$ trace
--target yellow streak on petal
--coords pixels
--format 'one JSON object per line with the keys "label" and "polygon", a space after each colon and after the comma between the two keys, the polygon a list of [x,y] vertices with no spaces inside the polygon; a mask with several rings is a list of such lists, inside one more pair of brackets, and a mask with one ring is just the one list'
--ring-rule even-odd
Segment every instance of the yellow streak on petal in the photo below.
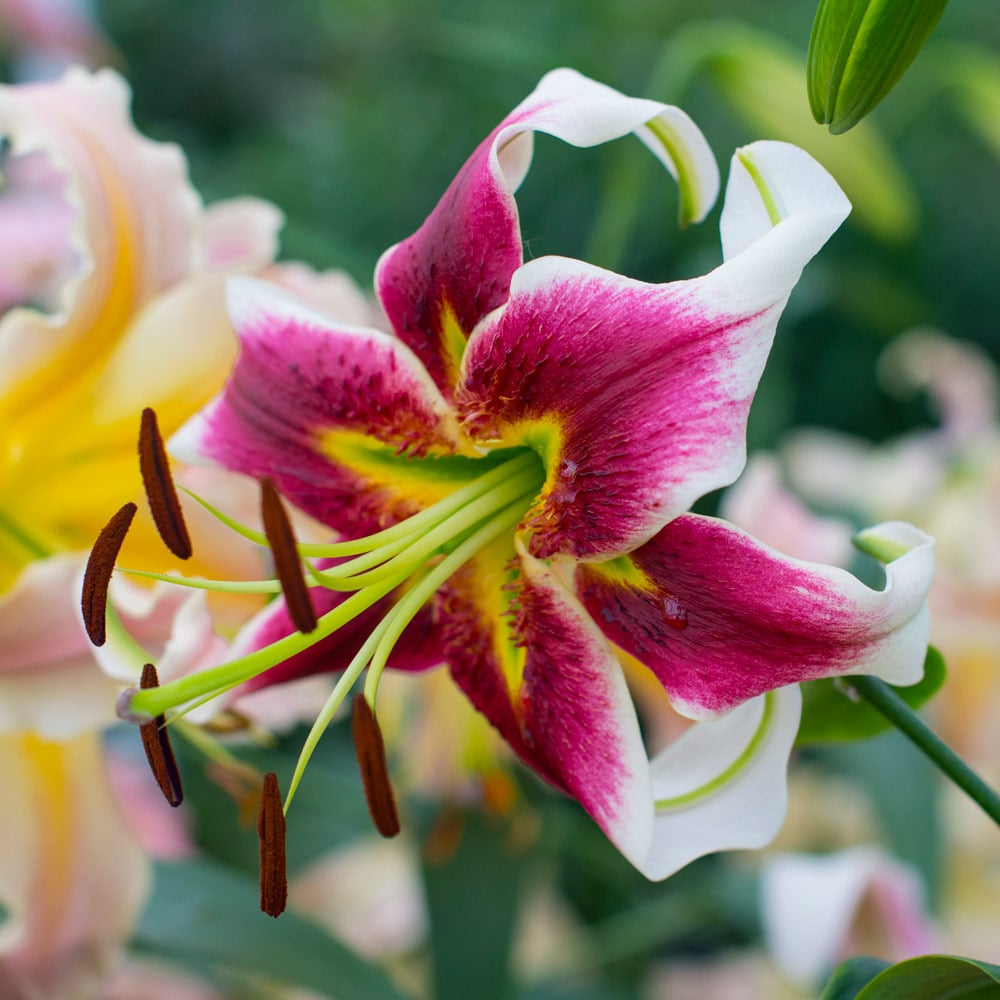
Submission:
{"label": "yellow streak on petal", "polygon": [[32,733],[21,736],[23,755],[31,774],[30,786],[33,793],[38,857],[42,860],[37,869],[44,875],[35,885],[31,902],[32,912],[32,948],[44,952],[56,937],[66,916],[67,900],[72,884],[72,872],[75,825],[73,821],[73,807],[68,771],[69,755],[80,749],[78,740],[67,743],[49,742]]}
{"label": "yellow streak on petal", "polygon": [[512,629],[513,619],[512,603],[517,593],[504,588],[516,579],[517,572],[509,567],[515,555],[512,536],[501,536],[476,555],[461,572],[461,588],[471,598],[480,615],[480,627],[484,635],[488,636],[495,660],[505,679],[509,695],[516,711],[520,711],[520,696],[526,660],[525,648],[515,645]]}
{"label": "yellow streak on petal", "polygon": [[[52,419],[45,419],[54,409],[67,418],[77,410],[75,406],[88,384],[87,378],[103,364],[125,331],[128,321],[138,308],[136,283],[137,271],[127,198],[113,182],[114,173],[97,148],[90,151],[104,178],[110,232],[103,237],[107,242],[109,260],[95,260],[95,272],[85,280],[67,325],[68,329],[81,328],[64,337],[66,345],[51,358],[47,364],[14,388],[0,404],[0,417],[4,426],[20,417],[27,425],[29,415],[38,423],[53,424]],[[94,283],[103,290],[104,296],[95,309],[80,310],[80,300],[91,295]],[[73,429],[69,420],[62,430]]]}
{"label": "yellow streak on petal", "polygon": [[588,576],[594,576],[603,578],[603,582],[612,587],[620,587],[635,591],[646,592],[653,592],[659,589],[652,579],[627,556],[619,556],[599,564],[595,563],[588,563],[586,569]]}
{"label": "yellow streak on petal", "polygon": [[473,479],[483,471],[475,459],[464,456],[442,456],[446,460],[436,464],[433,455],[421,460],[409,461],[386,445],[363,433],[345,430],[322,431],[318,436],[318,450],[333,461],[356,474],[362,481],[399,497],[406,514],[428,506],[450,495],[457,487]]}
{"label": "yellow streak on petal", "polygon": [[462,360],[464,356],[468,340],[466,332],[462,329],[455,312],[449,301],[445,299],[440,306],[438,316],[438,332],[441,351],[445,364],[446,373],[449,381],[453,384],[458,381]]}

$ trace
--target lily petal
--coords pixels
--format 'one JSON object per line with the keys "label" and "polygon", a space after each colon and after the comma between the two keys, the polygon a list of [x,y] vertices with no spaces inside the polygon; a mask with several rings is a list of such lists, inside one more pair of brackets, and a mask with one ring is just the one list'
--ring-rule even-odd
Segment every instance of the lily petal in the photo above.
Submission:
{"label": "lily petal", "polygon": [[802,698],[798,687],[793,685],[752,700],[719,719],[699,722],[651,761],[653,791],[656,802],[675,799],[679,804],[657,810],[652,848],[646,860],[638,866],[648,878],[660,881],[699,857],[716,851],[761,848],[776,835],[785,817],[787,801],[786,768],[799,723]]}
{"label": "lily petal", "polygon": [[457,402],[469,433],[480,439],[532,444],[545,456],[549,481],[529,521],[532,553],[542,558],[558,554],[584,559],[606,559],[633,550],[708,491],[732,483],[744,465],[747,414],[784,304],[803,267],[846,216],[850,206],[829,175],[803,151],[778,143],[757,143],[734,157],[721,226],[727,262],[701,279],[652,286],[563,258],[545,258],[525,264],[512,278],[509,303],[478,327],[467,348]]}
{"label": "lily petal", "polygon": [[100,738],[93,732],[84,732],[65,742],[46,741],[34,734],[0,735],[0,769],[4,776],[5,817],[0,829],[0,902],[11,911],[0,929],[0,983],[15,982],[26,997],[89,996],[116,960],[149,889],[148,861],[123,823],[105,774]]}
{"label": "lily petal", "polygon": [[[941,936],[927,912],[924,889],[917,871],[875,848],[862,846],[830,855],[778,854],[764,862],[761,874],[762,915],[767,949],[783,972],[796,982],[813,983],[840,961],[856,953],[870,954],[893,962],[941,950]],[[863,903],[870,902],[869,912],[862,917]]]}
{"label": "lily petal", "polygon": [[448,594],[438,610],[453,676],[475,706],[497,728],[518,755],[541,776],[580,802],[623,854],[638,866],[646,858],[652,835],[652,802],[648,763],[632,702],[617,658],[583,608],[550,567],[521,550],[515,602],[517,623],[484,612],[459,598],[469,584],[483,583],[474,572],[489,574],[484,559]]}
{"label": "lily petal", "polygon": [[688,514],[671,522],[649,543],[628,556],[601,567],[585,563],[578,568],[576,585],[583,601],[610,640],[647,665],[662,682],[676,710],[692,718],[714,717],[764,692],[803,680],[847,674],[873,674],[893,684],[912,684],[920,680],[928,636],[927,598],[934,563],[932,538],[901,522],[869,529],[899,555],[886,566],[886,588],[875,592],[844,570],[788,558],[722,520]]}
{"label": "lily petal", "polygon": [[92,650],[80,623],[79,584],[83,570],[83,557],[61,556],[30,563],[17,578],[13,587],[0,596],[0,732],[32,730],[45,739],[62,739],[111,724],[115,720],[113,708],[117,686],[94,666]]}
{"label": "lily petal", "polygon": [[511,276],[522,262],[521,240],[514,192],[526,175],[532,155],[532,133],[539,130],[580,148],[597,145],[635,132],[680,182],[685,221],[699,221],[713,205],[718,189],[718,168],[702,134],[680,109],[647,100],[630,98],[566,68],[547,73],[533,93],[503,120],[470,157],[427,220],[414,235],[385,252],[376,270],[376,288],[394,330],[419,356],[441,390],[448,394],[456,376],[467,338],[479,321],[505,301]]}
{"label": "lily petal", "polygon": [[53,83],[0,88],[0,123],[15,155],[38,152],[50,157],[67,178],[66,200],[79,212],[70,239],[82,262],[77,277],[65,286],[61,312],[47,318],[32,310],[13,310],[0,322],[0,354],[6,359],[0,378],[0,397],[13,415],[23,410],[30,401],[64,391],[66,379],[99,364],[113,346],[130,314],[159,291],[173,284],[191,270],[199,255],[194,223],[201,204],[187,177],[183,156],[175,146],[152,142],[140,136],[130,121],[128,87],[118,75],[107,70],[92,74],[73,69]]}
{"label": "lily petal", "polygon": [[242,277],[228,283],[230,316],[241,342],[241,352],[224,391],[171,440],[171,451],[181,459],[214,463],[256,477],[270,476],[284,496],[314,518],[342,532],[367,531],[382,526],[393,507],[411,513],[396,474],[408,464],[398,459],[401,453],[453,452],[459,444],[459,432],[449,408],[413,353],[393,336],[379,331],[339,323],[303,304],[276,286]]}

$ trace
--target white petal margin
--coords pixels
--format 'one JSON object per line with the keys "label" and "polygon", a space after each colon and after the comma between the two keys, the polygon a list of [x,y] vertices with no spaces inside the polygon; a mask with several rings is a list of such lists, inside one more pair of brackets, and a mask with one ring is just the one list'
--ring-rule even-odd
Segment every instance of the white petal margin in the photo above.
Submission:
{"label": "white petal margin", "polygon": [[[514,540],[525,582],[519,597],[526,612],[521,636],[527,651],[522,692],[533,706],[528,724],[540,726],[532,732],[533,750],[605,832],[620,852],[639,869],[651,843],[650,770],[633,702],[621,666],[598,627],[551,565],[530,555],[520,538]],[[602,782],[611,780],[610,791]]]}
{"label": "white petal margin", "polygon": [[762,141],[741,148],[733,155],[720,224],[724,264],[698,282],[717,311],[748,315],[776,308],[779,313],[805,266],[845,220],[851,209],[851,204],[828,172],[806,152],[786,142]]}
{"label": "white petal margin", "polygon": [[[784,821],[787,804],[786,770],[801,715],[801,694],[796,684],[762,695],[717,719],[697,723],[650,762],[655,802],[691,796],[690,802],[656,810],[652,849],[640,869],[650,880],[663,880],[700,856],[720,851],[761,848],[773,839]],[[693,794],[718,780],[719,784],[699,795]],[[766,700],[772,700],[765,719]]]}
{"label": "white petal margin", "polygon": [[[790,979],[805,984],[816,982],[846,956],[852,928],[861,915],[862,904],[869,898],[879,918],[881,935],[893,950],[878,957],[895,961],[941,949],[940,933],[927,913],[922,884],[916,871],[872,847],[859,847],[830,855],[780,854],[766,860],[761,871],[761,899],[765,944],[776,964]],[[865,941],[853,942],[868,951]]]}
{"label": "white petal margin", "polygon": [[[634,131],[677,181],[681,192],[682,223],[700,222],[713,206],[719,191],[719,172],[713,153],[701,132],[682,109],[651,100],[626,97],[612,88],[594,81],[571,69],[561,68],[546,74],[531,95],[508,116],[512,123],[498,132],[494,142],[494,154],[511,189],[516,190],[525,177],[531,160],[532,138],[529,129],[549,134],[571,145],[584,148],[599,145]],[[523,112],[528,116],[523,124],[516,120]]]}

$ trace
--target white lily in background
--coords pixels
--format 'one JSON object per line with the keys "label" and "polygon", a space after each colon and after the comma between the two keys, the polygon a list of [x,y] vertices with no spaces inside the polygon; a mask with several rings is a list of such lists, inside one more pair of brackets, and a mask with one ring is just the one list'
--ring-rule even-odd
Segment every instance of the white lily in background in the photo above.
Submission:
{"label": "white lily in background", "polygon": [[796,982],[814,984],[840,962],[854,954],[869,954],[893,962],[941,950],[941,937],[927,910],[921,881],[916,871],[875,848],[859,847],[829,855],[779,854],[766,859],[761,870],[761,901],[766,946],[781,970]]}

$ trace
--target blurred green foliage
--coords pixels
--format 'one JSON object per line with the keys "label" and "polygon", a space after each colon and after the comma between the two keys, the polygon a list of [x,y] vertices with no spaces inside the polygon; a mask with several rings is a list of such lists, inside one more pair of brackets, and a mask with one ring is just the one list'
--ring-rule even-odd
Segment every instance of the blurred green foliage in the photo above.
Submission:
{"label": "blurred green foliage", "polygon": [[[182,2],[102,0],[99,16],[125,58],[139,124],[156,137],[179,140],[191,159],[193,178],[208,199],[251,193],[273,200],[287,213],[285,256],[346,268],[368,288],[378,254],[418,226],[476,142],[553,67],[567,64],[625,91],[680,103],[704,129],[724,169],[734,146],[755,139],[795,135],[800,142],[838,141],[808,119],[804,57],[814,10],[800,0],[676,2],[651,6],[637,0],[550,5],[520,0],[493,7],[444,2],[290,0],[280,5],[261,0]],[[931,323],[1000,352],[995,262],[1000,256],[995,200],[998,154],[967,121],[988,118],[998,81],[947,46],[962,42],[985,54],[1000,41],[1000,11],[990,4],[950,6],[925,53],[869,121],[878,154],[862,146],[828,165],[860,202],[858,214],[807,269],[783,321],[751,423],[751,446],[771,446],[782,431],[801,423],[829,425],[880,439],[931,418],[918,407],[887,398],[875,382],[874,362],[887,340],[915,323]],[[519,197],[528,257],[554,252],[583,256],[610,226],[619,230],[593,259],[645,280],[664,280],[696,274],[718,263],[717,209],[702,226],[676,231],[676,194],[669,180],[634,142],[581,152],[541,138],[532,172]],[[746,45],[700,23],[717,18],[739,19]],[[895,201],[895,222],[864,224]],[[868,197],[851,177],[866,169]]]}

